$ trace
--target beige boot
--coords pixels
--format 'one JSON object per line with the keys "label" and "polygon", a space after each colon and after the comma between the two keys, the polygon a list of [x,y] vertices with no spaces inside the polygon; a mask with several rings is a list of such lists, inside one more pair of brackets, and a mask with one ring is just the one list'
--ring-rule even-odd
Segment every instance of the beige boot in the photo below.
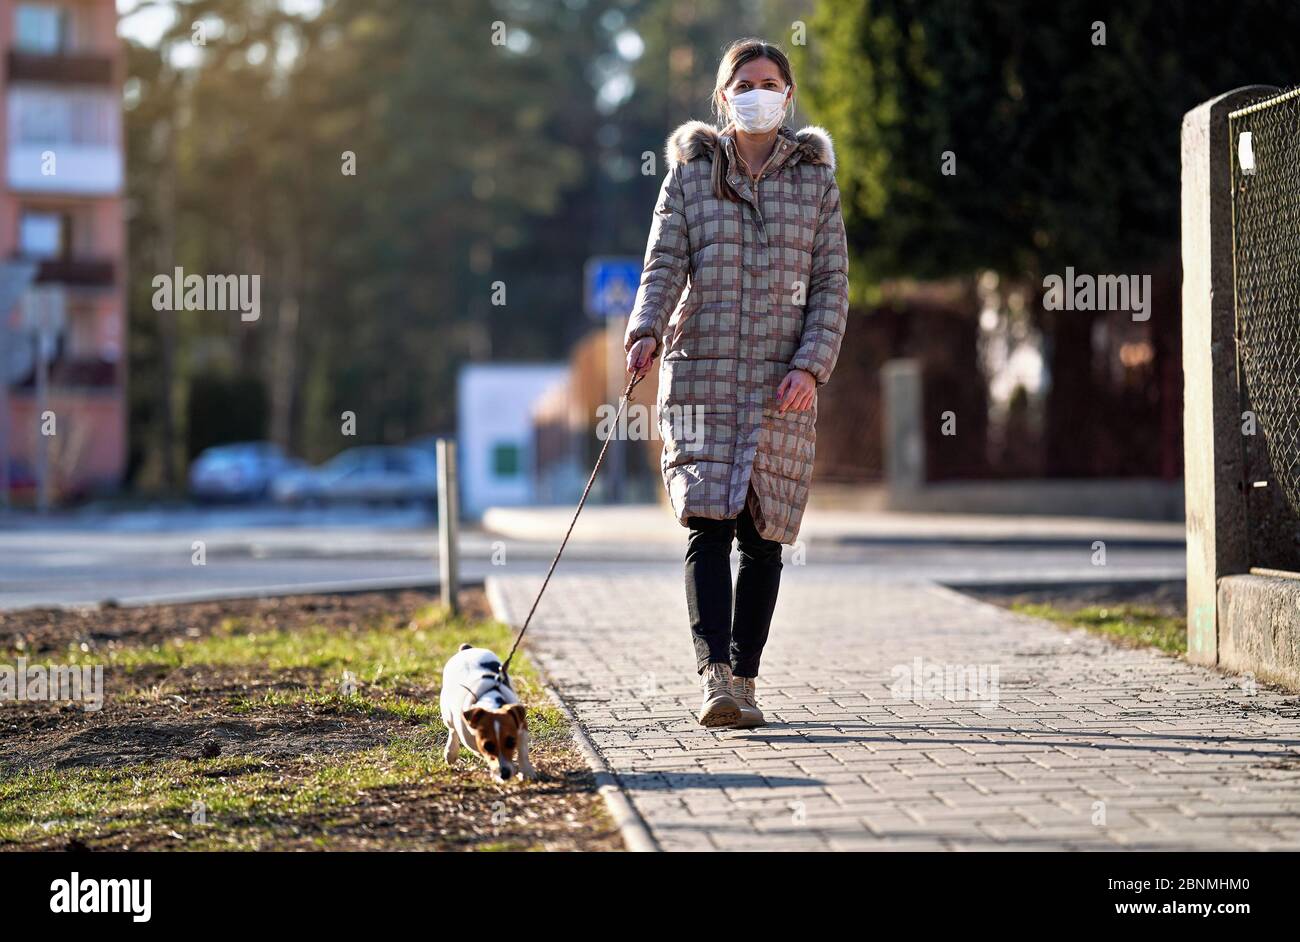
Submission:
{"label": "beige boot", "polygon": [[708,664],[702,675],[703,695],[703,702],[698,719],[700,725],[708,727],[722,727],[735,725],[740,716],[740,708],[732,694],[732,675],[730,665],[721,663]]}
{"label": "beige boot", "polygon": [[765,717],[756,704],[756,678],[737,677],[733,677],[732,686],[733,696],[739,706],[740,715],[735,725],[739,728],[752,728],[765,725]]}

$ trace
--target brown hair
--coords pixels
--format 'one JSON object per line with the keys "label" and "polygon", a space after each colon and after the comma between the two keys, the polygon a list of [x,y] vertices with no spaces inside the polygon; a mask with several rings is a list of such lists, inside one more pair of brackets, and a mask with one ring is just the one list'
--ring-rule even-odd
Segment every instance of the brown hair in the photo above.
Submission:
{"label": "brown hair", "polygon": [[[795,84],[789,58],[778,46],[753,37],[735,40],[725,50],[719,64],[714,89],[711,100],[713,109],[721,129],[725,130],[726,108],[722,93],[732,81],[737,71],[747,63],[756,59],[767,58],[775,64],[789,87]],[[727,159],[720,145],[714,155],[712,170],[712,186],[715,197],[740,202],[740,197],[727,182]]]}

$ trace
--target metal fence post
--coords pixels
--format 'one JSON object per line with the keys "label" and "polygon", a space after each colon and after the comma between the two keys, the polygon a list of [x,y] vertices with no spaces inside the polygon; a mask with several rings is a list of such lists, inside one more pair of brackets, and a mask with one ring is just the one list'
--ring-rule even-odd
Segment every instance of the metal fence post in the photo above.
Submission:
{"label": "metal fence post", "polygon": [[437,442],[439,557],[439,573],[441,597],[443,603],[453,615],[459,612],[457,592],[459,581],[458,504],[456,462],[456,442],[452,439],[441,438]]}

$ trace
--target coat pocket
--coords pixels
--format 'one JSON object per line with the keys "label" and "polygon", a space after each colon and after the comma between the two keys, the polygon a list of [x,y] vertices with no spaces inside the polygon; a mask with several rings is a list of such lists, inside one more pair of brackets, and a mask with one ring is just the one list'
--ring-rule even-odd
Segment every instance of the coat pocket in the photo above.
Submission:
{"label": "coat pocket", "polygon": [[661,363],[659,402],[661,406],[697,406],[708,412],[729,412],[735,414],[737,403],[737,362],[731,358],[690,356],[688,351],[680,348],[691,344],[681,343],[678,349],[671,352]]}
{"label": "coat pocket", "polygon": [[699,407],[683,406],[661,406],[659,412],[659,431],[664,444],[662,459],[664,469],[692,465],[699,466],[701,476],[725,479],[735,456],[736,440],[736,417],[734,411],[708,412]]}
{"label": "coat pocket", "polygon": [[815,445],[816,437],[814,416],[810,413],[793,413],[779,414],[775,410],[765,409],[755,460],[755,469],[787,479],[805,484],[810,479],[815,458]]}

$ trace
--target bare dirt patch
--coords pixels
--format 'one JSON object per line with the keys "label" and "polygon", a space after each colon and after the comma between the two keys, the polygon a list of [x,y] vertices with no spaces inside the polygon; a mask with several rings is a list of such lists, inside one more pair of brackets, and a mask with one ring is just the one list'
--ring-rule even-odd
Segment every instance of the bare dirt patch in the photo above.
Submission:
{"label": "bare dirt patch", "polygon": [[[482,592],[465,592],[466,617],[448,620],[428,593],[406,592],[241,601],[138,609],[18,612],[0,618],[0,662],[105,661],[105,704],[100,712],[87,712],[80,704],[0,703],[0,849],[348,849],[615,850],[623,846],[561,716],[546,699],[527,665],[512,673],[529,708],[541,781],[495,785],[477,759],[465,754],[449,769],[440,754],[446,736],[436,712],[441,663],[463,639],[503,648],[510,632],[489,620]],[[355,689],[339,690],[339,675],[355,671]]]}
{"label": "bare dirt patch", "polygon": [[[109,648],[115,645],[150,645],[177,638],[200,638],[232,619],[254,619],[266,628],[297,629],[310,626],[347,629],[362,622],[420,608],[438,600],[426,592],[404,592],[297,596],[141,607],[102,607],[71,610],[59,609],[26,609],[0,613],[0,646],[31,655],[65,650],[70,644]],[[483,591],[475,589],[461,593],[460,602],[467,620],[486,621],[492,616]]]}

